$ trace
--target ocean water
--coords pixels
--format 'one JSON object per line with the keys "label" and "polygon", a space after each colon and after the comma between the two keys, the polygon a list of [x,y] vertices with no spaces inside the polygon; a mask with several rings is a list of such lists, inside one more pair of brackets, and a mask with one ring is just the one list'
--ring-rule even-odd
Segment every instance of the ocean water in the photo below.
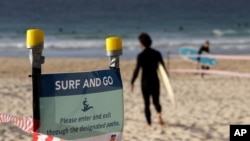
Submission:
{"label": "ocean water", "polygon": [[172,54],[177,54],[179,49],[184,46],[191,46],[197,48],[205,41],[209,40],[211,44],[211,52],[215,54],[250,54],[250,0],[158,0],[156,1],[150,0],[52,0],[0,0],[0,56],[17,56],[28,57],[28,49],[26,49],[26,30],[32,28],[38,28],[44,30],[45,34],[44,49],[43,53],[45,57],[90,57],[99,58],[106,57],[105,46],[105,38],[112,36],[120,36],[123,40],[123,58],[134,58],[140,50],[137,36],[142,32],[146,32],[151,35],[153,42],[152,47],[161,51],[164,57],[169,52]]}

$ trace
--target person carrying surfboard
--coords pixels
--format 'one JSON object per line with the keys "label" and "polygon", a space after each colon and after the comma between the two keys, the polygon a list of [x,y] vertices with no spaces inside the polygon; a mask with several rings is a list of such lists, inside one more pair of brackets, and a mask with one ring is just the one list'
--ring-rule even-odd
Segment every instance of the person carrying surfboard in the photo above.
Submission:
{"label": "person carrying surfboard", "polygon": [[156,50],[151,48],[152,41],[150,36],[146,33],[141,33],[138,37],[139,41],[141,45],[142,51],[138,54],[137,58],[136,67],[135,67],[131,81],[131,92],[133,92],[134,87],[134,83],[138,75],[140,68],[142,69],[141,86],[142,94],[144,102],[145,110],[145,115],[149,128],[151,125],[151,120],[150,101],[150,97],[152,97],[153,101],[153,103],[158,114],[158,118],[159,122],[160,125],[164,125],[164,122],[161,115],[162,109],[160,102],[160,84],[157,72],[159,62],[160,63],[164,66],[164,67],[167,72],[167,70],[164,64],[162,56],[160,52]]}
{"label": "person carrying surfboard", "polygon": [[[203,52],[210,53],[209,46],[209,41],[206,41],[199,49],[198,54],[198,58],[197,56],[198,63],[199,61],[200,63],[200,58],[202,57],[200,57]],[[202,70],[209,70],[210,69],[209,66],[205,65],[200,65]],[[204,78],[204,73],[201,73],[201,77]],[[198,64],[199,67],[199,63]]]}

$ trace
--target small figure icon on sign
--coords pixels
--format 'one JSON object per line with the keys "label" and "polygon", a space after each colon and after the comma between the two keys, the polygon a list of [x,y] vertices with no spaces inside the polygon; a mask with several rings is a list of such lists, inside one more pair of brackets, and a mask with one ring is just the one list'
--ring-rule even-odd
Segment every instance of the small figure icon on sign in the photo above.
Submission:
{"label": "small figure icon on sign", "polygon": [[93,106],[89,106],[89,104],[87,104],[87,98],[85,98],[85,100],[83,102],[83,109],[80,109],[84,112],[85,112],[92,108],[93,108]]}

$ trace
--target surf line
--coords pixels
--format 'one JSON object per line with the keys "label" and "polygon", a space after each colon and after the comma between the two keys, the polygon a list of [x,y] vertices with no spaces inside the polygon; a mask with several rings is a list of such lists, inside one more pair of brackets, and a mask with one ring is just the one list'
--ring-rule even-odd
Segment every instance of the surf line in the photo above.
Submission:
{"label": "surf line", "polygon": [[187,69],[171,69],[168,71],[178,73],[202,73],[211,74],[215,74],[229,76],[241,77],[246,78],[250,78],[250,73],[246,73],[232,72],[228,71],[212,70],[203,70]]}
{"label": "surf line", "polygon": [[211,54],[201,55],[203,54],[199,55],[198,54],[196,55],[182,55],[173,54],[169,56],[171,57],[169,58],[173,58],[186,57],[199,57],[197,56],[204,57],[211,57],[219,59],[223,59],[227,60],[225,59],[232,60],[250,60],[250,56],[246,55],[227,55],[215,54]]}

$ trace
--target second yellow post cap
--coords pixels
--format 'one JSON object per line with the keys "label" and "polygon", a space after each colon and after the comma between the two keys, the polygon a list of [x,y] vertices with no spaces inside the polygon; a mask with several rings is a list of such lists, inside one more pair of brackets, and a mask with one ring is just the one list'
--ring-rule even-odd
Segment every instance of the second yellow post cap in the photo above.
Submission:
{"label": "second yellow post cap", "polygon": [[119,37],[110,37],[106,38],[106,51],[112,51],[121,50],[122,48],[122,39]]}

